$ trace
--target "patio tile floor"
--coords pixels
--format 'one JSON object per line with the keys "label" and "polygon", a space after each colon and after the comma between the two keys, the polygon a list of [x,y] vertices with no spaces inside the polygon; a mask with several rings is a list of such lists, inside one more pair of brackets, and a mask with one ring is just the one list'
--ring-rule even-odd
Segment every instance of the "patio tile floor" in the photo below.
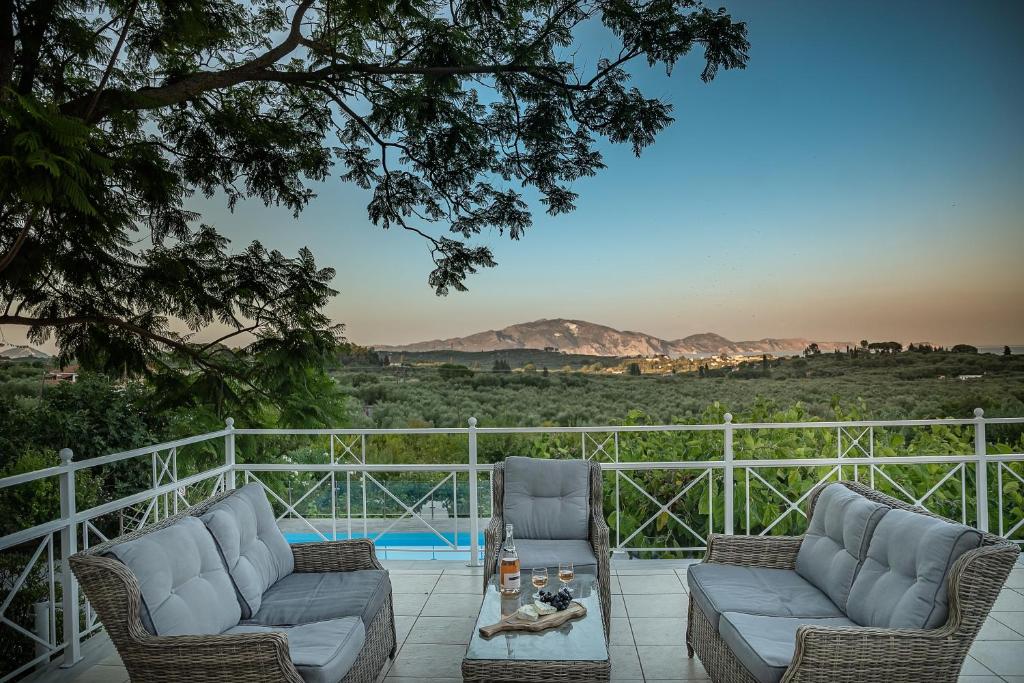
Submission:
{"label": "patio tile floor", "polygon": [[[399,652],[383,678],[384,683],[426,682],[440,683],[461,681],[460,664],[479,609],[482,570],[447,561],[384,561],[392,576]],[[613,561],[611,654],[613,681],[708,680],[700,661],[687,659],[683,643],[686,618],[685,562],[654,560]],[[1024,683],[1024,566],[1014,569],[988,622],[984,626],[962,670],[961,683]],[[83,660],[70,670],[53,667],[38,672],[31,680],[58,683],[126,683],[128,676],[105,634],[100,634],[83,644]]]}

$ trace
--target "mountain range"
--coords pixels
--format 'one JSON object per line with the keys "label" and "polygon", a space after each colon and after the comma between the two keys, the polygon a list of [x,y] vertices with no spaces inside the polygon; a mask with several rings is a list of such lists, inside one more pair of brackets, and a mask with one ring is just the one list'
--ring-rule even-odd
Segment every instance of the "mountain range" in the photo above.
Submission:
{"label": "mountain range", "polygon": [[14,345],[0,347],[0,358],[11,360],[32,359],[46,359],[50,357],[47,353],[26,345]]}
{"label": "mountain range", "polygon": [[790,354],[799,353],[814,341],[823,352],[854,344],[846,341],[821,341],[802,338],[768,338],[746,341],[733,341],[712,332],[691,335],[680,339],[666,340],[645,333],[619,330],[606,326],[579,320],[559,319],[542,319],[537,321],[511,325],[499,330],[490,330],[463,337],[426,341],[403,345],[374,345],[377,351],[405,351],[409,352],[446,350],[480,352],[514,349],[554,349],[567,353],[601,356],[649,356],[664,355],[674,357],[719,355]]}

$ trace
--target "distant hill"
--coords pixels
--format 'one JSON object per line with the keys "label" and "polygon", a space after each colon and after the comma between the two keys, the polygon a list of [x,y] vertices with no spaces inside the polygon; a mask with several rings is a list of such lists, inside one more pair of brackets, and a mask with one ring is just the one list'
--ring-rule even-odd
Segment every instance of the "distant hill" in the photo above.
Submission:
{"label": "distant hill", "polygon": [[830,351],[836,348],[845,349],[851,342],[819,341],[802,338],[764,339],[749,341],[733,341],[714,333],[695,334],[676,340],[665,340],[645,333],[619,330],[606,326],[579,320],[557,319],[537,321],[512,325],[499,330],[491,330],[462,337],[439,339],[398,346],[374,345],[375,349],[381,351],[453,351],[482,352],[513,349],[538,349],[553,348],[566,353],[599,356],[700,356],[724,354],[786,354],[799,353],[813,341],[817,342],[822,351]]}
{"label": "distant hill", "polygon": [[47,359],[51,356],[44,352],[29,346],[23,345],[10,346],[0,347],[0,358],[11,360],[38,359]]}

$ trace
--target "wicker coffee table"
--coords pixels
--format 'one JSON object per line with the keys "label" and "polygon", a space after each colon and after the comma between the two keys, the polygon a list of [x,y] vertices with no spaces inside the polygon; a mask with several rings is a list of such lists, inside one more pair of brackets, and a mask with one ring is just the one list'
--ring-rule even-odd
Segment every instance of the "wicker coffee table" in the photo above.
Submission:
{"label": "wicker coffee table", "polygon": [[[489,639],[480,636],[479,627],[496,623],[501,617],[513,612],[521,605],[532,601],[534,590],[528,583],[519,598],[502,598],[497,588],[497,576],[488,583],[474,632],[461,668],[464,681],[482,681],[533,682],[542,683],[550,681],[571,682],[608,681],[610,673],[609,655],[604,633],[598,583],[594,570],[580,569],[570,586],[576,599],[587,608],[586,616],[540,633],[518,632],[503,632]],[[559,585],[556,580],[550,588],[556,591]]]}

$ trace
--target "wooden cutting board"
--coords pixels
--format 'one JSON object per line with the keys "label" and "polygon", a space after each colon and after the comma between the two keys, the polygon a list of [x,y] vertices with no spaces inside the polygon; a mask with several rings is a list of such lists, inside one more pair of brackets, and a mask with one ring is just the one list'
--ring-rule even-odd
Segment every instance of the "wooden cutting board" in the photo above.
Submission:
{"label": "wooden cutting board", "polygon": [[584,605],[574,601],[564,610],[540,617],[535,621],[529,621],[521,618],[515,613],[505,616],[498,623],[478,628],[481,636],[489,638],[501,632],[511,631],[538,632],[557,627],[571,620],[585,616],[587,611]]}

